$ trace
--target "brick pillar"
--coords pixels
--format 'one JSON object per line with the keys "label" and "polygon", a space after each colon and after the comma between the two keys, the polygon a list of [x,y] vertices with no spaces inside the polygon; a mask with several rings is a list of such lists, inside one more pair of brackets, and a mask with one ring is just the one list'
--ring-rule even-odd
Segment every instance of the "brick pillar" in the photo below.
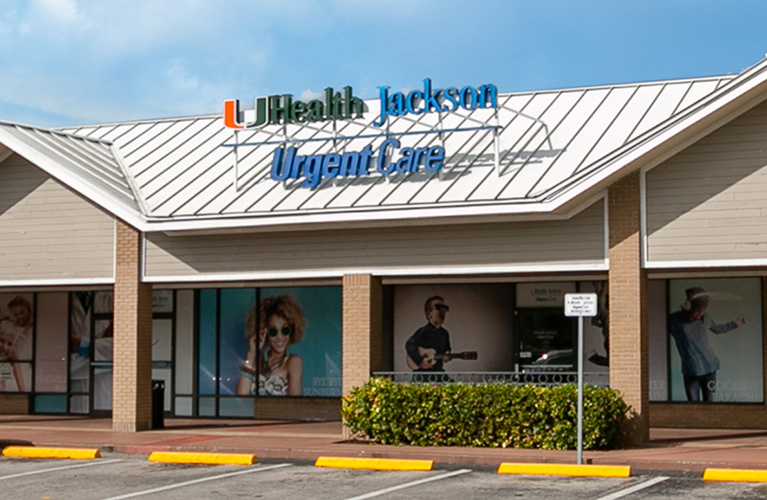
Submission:
{"label": "brick pillar", "polygon": [[152,289],[151,284],[141,283],[141,233],[132,227],[116,219],[114,310],[113,394],[113,430],[119,432],[137,432],[151,428],[151,365]]}
{"label": "brick pillar", "polygon": [[363,384],[370,378],[371,372],[382,370],[382,291],[380,278],[367,274],[345,275],[343,279],[343,366],[342,370],[343,378],[342,388],[344,396],[348,394],[352,388]]}
{"label": "brick pillar", "polygon": [[649,440],[649,384],[647,298],[647,280],[645,271],[641,267],[640,196],[640,174],[636,172],[622,179],[610,187],[608,196],[609,222],[609,281],[608,285],[609,299],[610,386],[619,391],[634,413],[625,426],[627,445],[639,445]]}

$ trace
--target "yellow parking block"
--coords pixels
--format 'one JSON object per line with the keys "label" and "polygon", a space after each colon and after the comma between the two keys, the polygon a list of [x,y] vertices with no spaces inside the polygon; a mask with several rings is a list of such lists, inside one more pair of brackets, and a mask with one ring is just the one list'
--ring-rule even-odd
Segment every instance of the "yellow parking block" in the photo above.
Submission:
{"label": "yellow parking block", "polygon": [[708,468],[704,470],[703,479],[705,481],[747,482],[767,482],[767,470],[730,469],[724,469]]}
{"label": "yellow parking block", "polygon": [[498,474],[539,475],[564,476],[573,477],[612,477],[623,478],[630,477],[631,473],[631,466],[591,465],[549,464],[509,463],[501,463],[498,469]]}
{"label": "yellow parking block", "polygon": [[191,464],[220,465],[251,465],[256,463],[256,456],[251,454],[204,453],[186,452],[152,452],[147,460],[153,462]]}
{"label": "yellow parking block", "polygon": [[433,469],[433,461],[429,460],[384,459],[368,458],[325,457],[319,457],[315,463],[316,467],[338,468],[351,469],[385,470],[400,471],[429,471]]}
{"label": "yellow parking block", "polygon": [[53,448],[47,448],[27,446],[8,446],[3,449],[2,455],[8,457],[35,458],[79,459],[95,459],[101,456],[98,449]]}

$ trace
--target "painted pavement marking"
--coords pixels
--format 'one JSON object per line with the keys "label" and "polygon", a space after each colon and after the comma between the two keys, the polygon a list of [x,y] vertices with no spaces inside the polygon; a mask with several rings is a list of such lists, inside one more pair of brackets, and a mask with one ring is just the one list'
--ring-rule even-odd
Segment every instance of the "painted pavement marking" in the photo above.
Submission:
{"label": "painted pavement marking", "polygon": [[471,472],[471,469],[462,469],[444,474],[406,483],[358,496],[346,499],[347,500],[362,500],[379,496],[395,491],[411,487],[430,482],[436,481]]}
{"label": "painted pavement marking", "polygon": [[239,475],[266,471],[290,466],[293,464],[285,463],[271,466],[256,467],[246,470],[206,477],[165,486],[126,494],[108,498],[103,500],[119,500],[136,497],[183,487],[191,485],[235,476]]}
{"label": "painted pavement marking", "polygon": [[606,496],[601,497],[596,500],[615,500],[626,496],[664,481],[668,480],[670,477],[660,476],[644,482],[622,490],[618,491]]}
{"label": "painted pavement marking", "polygon": [[120,459],[112,459],[110,460],[102,460],[91,462],[51,468],[27,472],[8,475],[4,476],[0,476],[0,480],[3,480],[32,475],[41,474],[51,472],[91,466],[103,465],[123,461]]}

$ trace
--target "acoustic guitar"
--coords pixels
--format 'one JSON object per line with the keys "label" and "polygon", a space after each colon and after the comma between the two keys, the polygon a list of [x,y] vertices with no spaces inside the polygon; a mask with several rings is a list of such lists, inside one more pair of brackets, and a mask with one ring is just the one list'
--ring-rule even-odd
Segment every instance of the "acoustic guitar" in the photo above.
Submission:
{"label": "acoustic guitar", "polygon": [[[476,351],[453,352],[448,354],[438,354],[435,349],[418,347],[418,352],[428,363],[431,368],[435,363],[447,356],[453,359],[476,360],[479,357]],[[420,369],[420,366],[412,360],[410,356],[406,356],[406,360],[408,367],[412,370],[416,370]]]}

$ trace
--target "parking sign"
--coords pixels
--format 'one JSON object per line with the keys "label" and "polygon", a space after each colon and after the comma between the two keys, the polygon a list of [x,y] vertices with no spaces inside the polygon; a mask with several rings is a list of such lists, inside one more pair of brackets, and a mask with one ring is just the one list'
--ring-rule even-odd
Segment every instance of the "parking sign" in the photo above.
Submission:
{"label": "parking sign", "polygon": [[568,317],[593,317],[597,315],[597,294],[593,293],[569,293],[565,295],[565,315]]}

